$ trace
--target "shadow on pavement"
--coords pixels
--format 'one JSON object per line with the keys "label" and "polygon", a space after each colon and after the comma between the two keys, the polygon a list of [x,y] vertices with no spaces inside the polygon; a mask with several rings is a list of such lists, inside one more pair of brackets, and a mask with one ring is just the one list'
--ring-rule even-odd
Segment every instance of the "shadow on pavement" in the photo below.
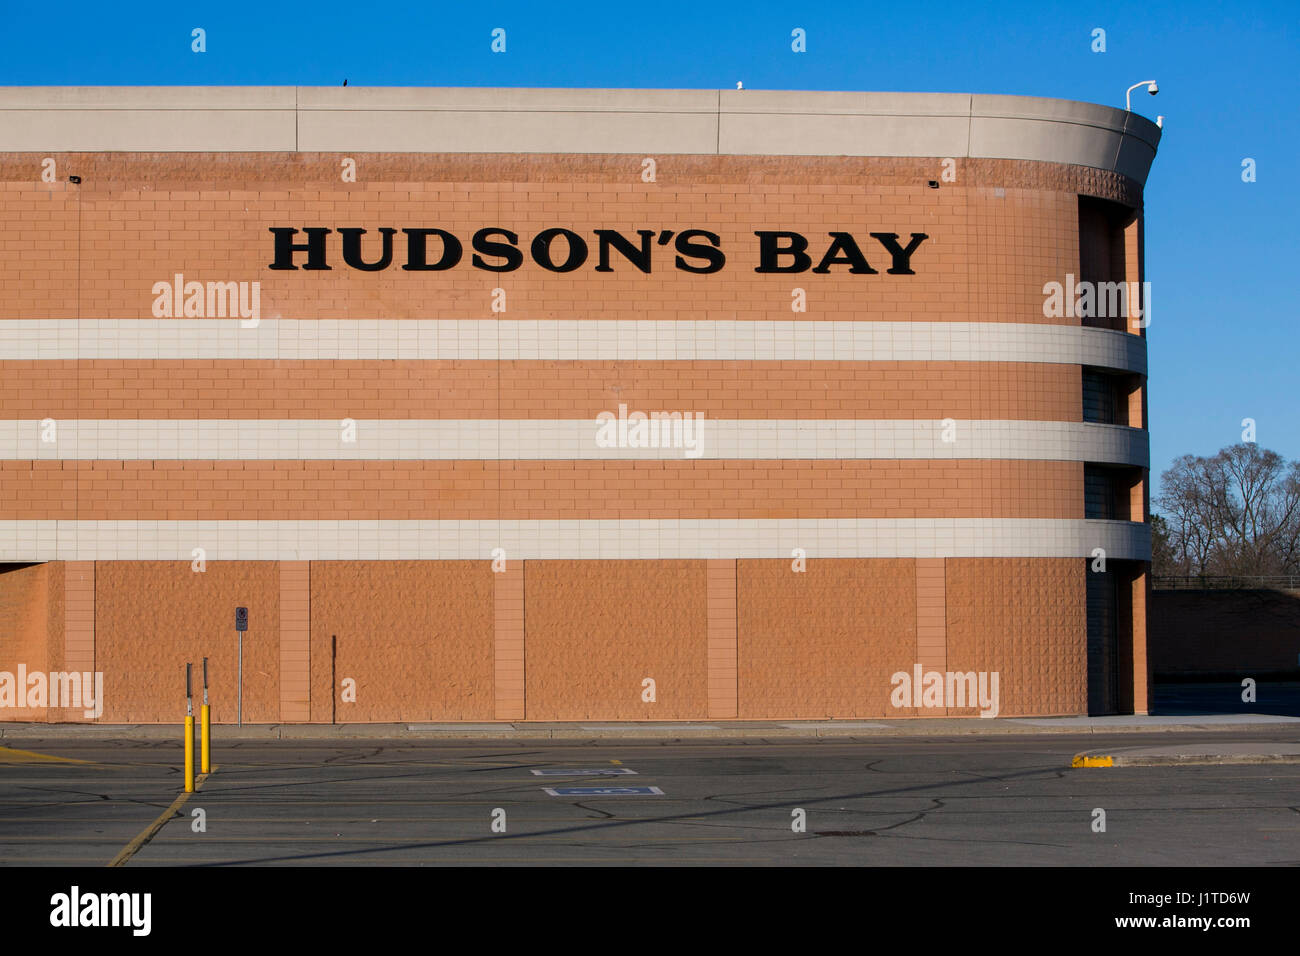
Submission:
{"label": "shadow on pavement", "polygon": [[1300,717],[1300,682],[1258,680],[1255,689],[1255,702],[1249,703],[1242,700],[1243,688],[1241,680],[1191,683],[1157,682],[1154,688],[1154,704],[1151,714],[1162,716],[1187,716],[1213,714],[1240,714]]}

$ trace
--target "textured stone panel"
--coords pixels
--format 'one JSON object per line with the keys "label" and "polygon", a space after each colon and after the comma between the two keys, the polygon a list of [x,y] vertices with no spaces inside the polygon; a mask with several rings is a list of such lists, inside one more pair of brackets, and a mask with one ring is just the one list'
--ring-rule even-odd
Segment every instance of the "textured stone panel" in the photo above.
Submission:
{"label": "textured stone panel", "polygon": [[237,704],[238,646],[234,610],[239,606],[249,607],[249,628],[243,639],[243,723],[277,723],[280,719],[279,672],[280,580],[278,562],[208,562],[204,572],[194,572],[189,561],[98,561],[95,566],[95,667],[104,673],[104,709],[102,723],[181,722],[185,714],[185,663],[194,664],[195,715],[201,700],[201,661],[208,656],[213,723],[235,723]]}
{"label": "textured stone panel", "polygon": [[[334,702],[337,722],[383,721],[490,720],[494,717],[493,667],[493,584],[489,561],[435,561],[356,562],[350,561],[315,561],[311,562],[313,719],[330,721],[331,635],[336,638],[337,653],[333,666],[335,695],[346,677],[356,681],[356,703]],[[325,690],[317,707],[317,695],[323,682]]]}
{"label": "textured stone panel", "polygon": [[[525,584],[527,701],[529,720],[687,720],[707,717],[708,626],[704,561],[528,561]],[[656,702],[643,702],[643,679],[656,680]]]}
{"label": "textured stone panel", "polygon": [[911,716],[914,711],[890,706],[891,674],[911,670],[917,660],[915,560],[808,559],[806,572],[792,572],[790,560],[745,560],[739,562],[739,690],[741,718],[837,718]]}
{"label": "textured stone panel", "polygon": [[[948,559],[946,567],[948,670],[956,672],[999,672],[1000,716],[1087,713],[1085,574],[1088,562],[1081,559],[1007,559]],[[975,708],[953,709],[953,716],[977,715]]]}

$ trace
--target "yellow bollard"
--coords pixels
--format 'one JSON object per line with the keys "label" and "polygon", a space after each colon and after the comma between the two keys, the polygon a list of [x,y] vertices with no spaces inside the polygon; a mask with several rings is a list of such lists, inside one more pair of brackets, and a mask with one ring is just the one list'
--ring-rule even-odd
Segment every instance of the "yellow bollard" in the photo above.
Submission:
{"label": "yellow bollard", "polygon": [[185,718],[185,739],[184,743],[185,751],[185,792],[194,792],[194,718],[192,714],[188,714]]}
{"label": "yellow bollard", "polygon": [[203,660],[203,703],[201,707],[201,773],[206,774],[210,773],[210,712],[208,698],[208,680],[207,659],[206,656]]}
{"label": "yellow bollard", "polygon": [[192,697],[191,664],[186,663],[186,686],[187,708],[184,725],[185,730],[184,741],[184,788],[187,793],[193,792],[194,788],[194,719],[192,707]]}
{"label": "yellow bollard", "polygon": [[201,706],[201,771],[204,775],[210,772],[210,710],[209,705],[205,704]]}

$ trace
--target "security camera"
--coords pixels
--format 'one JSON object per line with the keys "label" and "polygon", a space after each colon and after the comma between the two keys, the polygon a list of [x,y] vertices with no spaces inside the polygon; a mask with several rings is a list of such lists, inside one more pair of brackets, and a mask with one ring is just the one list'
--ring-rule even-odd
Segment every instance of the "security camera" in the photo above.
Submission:
{"label": "security camera", "polygon": [[1156,81],[1140,81],[1131,85],[1126,91],[1125,96],[1125,110],[1132,112],[1131,96],[1132,92],[1145,85],[1149,93],[1154,96],[1158,93],[1158,87]]}

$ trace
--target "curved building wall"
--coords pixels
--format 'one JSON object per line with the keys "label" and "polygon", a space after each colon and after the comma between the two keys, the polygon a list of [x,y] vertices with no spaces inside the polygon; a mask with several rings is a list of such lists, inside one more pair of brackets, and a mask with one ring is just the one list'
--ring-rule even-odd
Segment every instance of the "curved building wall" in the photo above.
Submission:
{"label": "curved building wall", "polygon": [[[104,674],[102,714],[46,703],[48,720],[171,721],[183,662],[211,658],[216,721],[233,720],[234,607],[249,607],[243,714],[249,721],[656,720],[1062,714],[1146,709],[1145,613],[1148,564],[1145,297],[1114,303],[1114,284],[1142,285],[1141,192],[1160,132],[1144,118],[1104,107],[1029,98],[910,94],[519,90],[61,89],[0,89],[0,563],[0,594],[25,614],[19,637],[0,636],[0,675],[18,668]],[[1088,283],[1113,293],[1106,316],[1082,315],[1073,291]],[[996,700],[963,698],[965,674]],[[1051,308],[1048,284],[1060,283],[1069,308]]]}

